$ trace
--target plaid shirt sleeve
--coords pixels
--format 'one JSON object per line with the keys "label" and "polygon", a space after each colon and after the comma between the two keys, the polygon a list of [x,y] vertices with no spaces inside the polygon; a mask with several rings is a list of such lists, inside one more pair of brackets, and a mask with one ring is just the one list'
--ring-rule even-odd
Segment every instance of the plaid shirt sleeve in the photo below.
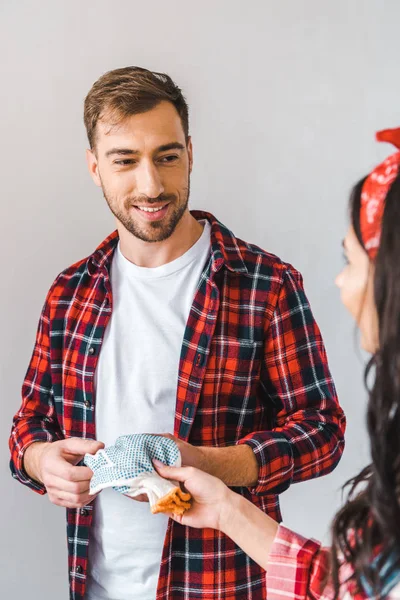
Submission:
{"label": "plaid shirt sleeve", "polygon": [[[330,569],[330,549],[322,546],[320,542],[310,538],[306,538],[280,525],[269,554],[266,580],[268,600],[332,600],[335,594]],[[339,594],[339,600],[367,600],[368,596],[364,592],[356,590],[352,576],[352,570],[349,564],[345,563],[341,565],[340,576],[341,583]]]}
{"label": "plaid shirt sleeve", "polygon": [[14,417],[9,443],[11,454],[10,467],[13,477],[42,495],[46,492],[45,487],[29,477],[23,467],[23,458],[26,448],[34,442],[50,442],[64,439],[56,418],[52,394],[52,385],[50,363],[50,339],[49,335],[50,315],[50,305],[51,289],[48,295],[40,317],[33,354],[22,387],[22,405]]}
{"label": "plaid shirt sleeve", "polygon": [[280,494],[293,483],[324,475],[332,471],[340,460],[344,446],[345,416],[338,403],[336,392],[330,373],[325,350],[320,331],[313,317],[310,306],[304,291],[301,274],[289,267],[283,277],[283,281],[273,315],[265,335],[265,352],[261,380],[267,398],[274,408],[272,430],[252,433],[239,441],[252,447],[259,465],[259,477],[257,485],[251,490],[255,495]]}
{"label": "plaid shirt sleeve", "polygon": [[331,600],[334,595],[332,587],[329,582],[330,558],[329,548],[322,548],[320,542],[305,538],[280,525],[273,545],[270,551],[267,572],[267,586],[268,600]]}

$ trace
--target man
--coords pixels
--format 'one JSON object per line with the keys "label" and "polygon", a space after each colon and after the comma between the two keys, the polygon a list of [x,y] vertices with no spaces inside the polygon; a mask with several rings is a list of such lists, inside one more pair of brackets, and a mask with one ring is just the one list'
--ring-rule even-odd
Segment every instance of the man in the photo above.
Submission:
{"label": "man", "polygon": [[230,540],[214,530],[193,530],[150,512],[147,505],[105,489],[94,500],[89,494],[90,469],[78,465],[86,452],[93,453],[126,433],[174,434],[185,464],[198,467],[220,478],[280,521],[278,494],[297,482],[329,473],[337,465],[343,451],[344,415],[338,404],[321,336],[306,298],[298,271],[278,258],[240,240],[210,214],[188,211],[193,152],[188,125],[188,108],[180,90],[169,77],[132,66],[107,73],[94,84],[85,101],[85,120],[90,146],[86,156],[90,174],[102,191],[117,223],[117,229],[94,253],[58,275],[48,294],[40,320],[35,348],[22,390],[22,405],[15,417],[10,442],[12,475],[67,510],[71,599],[207,599],[265,598],[265,573]]}

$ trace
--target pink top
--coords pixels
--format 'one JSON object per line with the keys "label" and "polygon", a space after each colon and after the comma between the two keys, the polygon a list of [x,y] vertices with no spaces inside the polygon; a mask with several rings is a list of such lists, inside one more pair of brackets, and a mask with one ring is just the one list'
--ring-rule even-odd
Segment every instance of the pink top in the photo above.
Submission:
{"label": "pink top", "polygon": [[[268,564],[267,581],[268,600],[330,600],[334,597],[333,586],[329,583],[324,587],[329,568],[329,549],[322,547],[321,543],[313,539],[308,539],[280,525],[270,552]],[[348,589],[342,589],[341,600],[353,599],[362,600],[367,597],[359,594],[351,595]],[[400,599],[400,587],[398,584],[388,596],[388,600]]]}

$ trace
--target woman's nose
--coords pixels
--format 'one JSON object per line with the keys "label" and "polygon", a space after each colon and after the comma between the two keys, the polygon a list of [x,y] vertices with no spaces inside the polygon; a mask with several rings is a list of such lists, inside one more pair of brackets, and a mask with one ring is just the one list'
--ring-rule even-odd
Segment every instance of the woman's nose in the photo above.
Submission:
{"label": "woman's nose", "polygon": [[335,281],[336,286],[340,289],[342,287],[343,281],[343,272],[341,272],[336,276]]}

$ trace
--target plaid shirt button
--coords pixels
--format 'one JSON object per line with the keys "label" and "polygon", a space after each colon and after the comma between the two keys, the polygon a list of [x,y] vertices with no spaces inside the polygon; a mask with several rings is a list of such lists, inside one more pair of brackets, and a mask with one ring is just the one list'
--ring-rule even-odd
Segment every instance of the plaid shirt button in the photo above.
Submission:
{"label": "plaid shirt button", "polygon": [[88,510],[83,508],[80,511],[80,515],[84,517],[87,517],[89,514]]}
{"label": "plaid shirt button", "polygon": [[79,574],[83,574],[83,567],[79,565],[75,568],[75,573]]}
{"label": "plaid shirt button", "polygon": [[91,402],[89,400],[85,400],[84,403],[85,407],[89,408],[90,406],[91,408]]}
{"label": "plaid shirt button", "polygon": [[95,353],[95,349],[94,347],[90,347],[89,349],[89,353],[90,355],[94,355]]}

